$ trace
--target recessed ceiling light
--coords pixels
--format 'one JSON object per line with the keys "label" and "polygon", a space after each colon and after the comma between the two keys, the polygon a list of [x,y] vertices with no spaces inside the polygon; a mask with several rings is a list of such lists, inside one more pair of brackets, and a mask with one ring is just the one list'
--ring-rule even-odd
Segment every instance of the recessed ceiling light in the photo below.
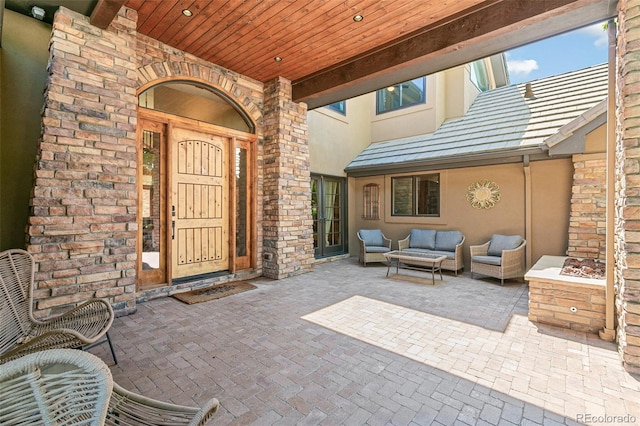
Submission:
{"label": "recessed ceiling light", "polygon": [[191,17],[193,14],[193,12],[188,9],[184,9],[183,11],[182,9],[182,13],[184,16]]}
{"label": "recessed ceiling light", "polygon": [[281,58],[283,57],[277,56],[275,58],[274,56],[274,61],[277,62],[282,62],[283,59]]}
{"label": "recessed ceiling light", "polygon": [[353,21],[356,22],[360,22],[364,19],[363,15],[358,14],[354,16],[353,17]]}

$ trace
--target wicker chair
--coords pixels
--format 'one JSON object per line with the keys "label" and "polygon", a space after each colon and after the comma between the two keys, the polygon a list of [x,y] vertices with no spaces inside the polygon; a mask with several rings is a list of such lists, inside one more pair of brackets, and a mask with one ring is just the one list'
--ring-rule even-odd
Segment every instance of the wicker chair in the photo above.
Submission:
{"label": "wicker chair", "polygon": [[367,263],[376,262],[387,262],[387,258],[383,254],[391,251],[391,240],[385,237],[381,230],[377,229],[372,230],[358,230],[357,235],[360,245],[360,249],[359,260],[365,267]]}
{"label": "wicker chair", "polygon": [[0,364],[27,354],[48,349],[63,348],[82,349],[104,341],[108,342],[115,362],[118,363],[107,331],[113,322],[114,314],[112,308],[105,300],[92,299],[81,304],[58,316],[43,320],[34,319],[33,312],[34,259],[27,251],[17,249],[0,252]]}
{"label": "wicker chair", "polygon": [[473,278],[475,273],[500,279],[503,286],[505,279],[524,277],[524,252],[527,241],[518,236],[509,236],[494,234],[491,240],[481,245],[470,246],[471,264],[471,278]]}
{"label": "wicker chair", "polygon": [[23,425],[44,424],[125,425],[204,425],[213,417],[219,405],[217,400],[213,398],[206,402],[202,408],[181,406],[158,401],[127,391],[113,382],[111,373],[105,363],[90,353],[68,349],[53,349],[26,355],[1,365],[0,372],[0,424]]}
{"label": "wicker chair", "polygon": [[0,425],[67,425],[71,424],[100,425],[104,423],[112,387],[112,376],[107,366],[96,357],[85,352],[68,349],[43,351],[23,356],[0,366]]}
{"label": "wicker chair", "polygon": [[187,425],[191,426],[198,425],[204,425],[216,414],[219,404],[218,400],[214,398],[210,399],[201,407],[191,407],[173,404],[152,399],[126,390],[114,382],[113,391],[109,403],[109,407],[105,424],[116,426],[139,425],[160,426]]}

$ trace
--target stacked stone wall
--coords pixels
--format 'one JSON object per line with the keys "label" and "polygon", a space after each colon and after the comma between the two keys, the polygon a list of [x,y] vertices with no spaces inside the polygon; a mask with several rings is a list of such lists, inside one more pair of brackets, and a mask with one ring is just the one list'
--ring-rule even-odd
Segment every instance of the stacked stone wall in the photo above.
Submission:
{"label": "stacked stone wall", "polygon": [[38,145],[27,244],[36,261],[36,310],[38,316],[54,314],[58,308],[69,306],[93,297],[106,298],[117,308],[133,304],[135,290],[136,195],[136,105],[135,40],[135,20],[122,15],[116,18],[108,31],[91,26],[88,18],[61,7],[54,19],[50,44],[50,57],[43,115],[43,133]]}
{"label": "stacked stone wall", "polygon": [[618,4],[617,79],[616,120],[616,150],[615,217],[614,221],[615,233],[614,255],[616,268],[615,277],[618,349],[627,370],[640,375],[640,124],[638,119],[640,111],[640,0],[620,0]]}
{"label": "stacked stone wall", "polygon": [[[137,34],[137,72],[138,88],[146,89],[155,84],[172,79],[189,80],[215,88],[224,94],[243,109],[255,126],[255,131],[257,138],[257,145],[254,151],[256,158],[257,171],[255,192],[258,207],[262,205],[264,196],[263,169],[263,118],[264,88],[262,83],[216,65],[162,43],[152,38]],[[257,248],[255,270],[259,274],[262,268],[263,232],[262,224],[264,213],[261,208],[257,208],[255,221],[258,225],[256,231]],[[165,288],[154,291],[164,295],[169,294]]]}
{"label": "stacked stone wall", "polygon": [[285,80],[276,80],[271,87],[268,105],[268,120],[264,119],[264,88],[262,84],[136,33],[137,12],[123,7],[107,31],[91,26],[88,18],[61,7],[55,18],[50,46],[50,68],[43,115],[43,134],[39,144],[27,245],[36,260],[37,316],[46,316],[93,297],[106,298],[119,313],[136,310],[136,239],[138,234],[137,213],[137,158],[136,129],[138,92],[158,83],[176,78],[194,81],[214,87],[242,108],[255,125],[257,137],[256,157],[257,165],[257,251],[254,271],[261,271],[264,250],[270,253],[265,276],[281,278],[312,270],[313,252],[308,141],[305,105],[291,102],[291,83]]}
{"label": "stacked stone wall", "polygon": [[291,101],[291,83],[280,77],[265,86],[264,126],[264,159],[263,163],[264,185],[264,219],[263,223],[264,243],[263,276],[279,279],[310,271],[314,262],[311,207],[310,172],[308,138],[305,104],[297,104]]}
{"label": "stacked stone wall", "polygon": [[[43,133],[39,143],[27,239],[27,247],[36,260],[36,316],[48,316],[92,297],[106,298],[119,313],[133,312],[137,297],[135,281],[137,224],[137,155],[136,151],[137,93],[141,87],[173,78],[190,79],[215,87],[241,106],[257,127],[258,145],[255,151],[258,163],[257,191],[259,203],[262,198],[261,147],[263,84],[197,58],[136,33],[137,12],[123,7],[107,31],[91,26],[88,18],[62,7],[55,17],[50,45],[50,63],[43,115]],[[260,253],[262,245],[258,243],[257,270],[261,268]],[[263,211],[258,208],[256,222],[261,223]],[[258,226],[256,238],[261,239],[263,230]]]}
{"label": "stacked stone wall", "polygon": [[575,155],[573,159],[574,168],[569,229],[569,239],[567,253],[569,257],[600,259],[606,261],[606,154],[597,154]]}

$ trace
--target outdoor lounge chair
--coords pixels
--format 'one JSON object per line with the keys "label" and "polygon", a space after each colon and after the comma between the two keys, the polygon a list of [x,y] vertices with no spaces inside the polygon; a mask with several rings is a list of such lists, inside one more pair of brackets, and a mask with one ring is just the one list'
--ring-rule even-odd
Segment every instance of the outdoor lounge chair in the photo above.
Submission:
{"label": "outdoor lounge chair", "polygon": [[34,319],[33,312],[34,260],[30,253],[19,249],[12,249],[0,252],[0,364],[27,354],[48,349],[60,348],[83,349],[104,341],[108,341],[115,364],[117,360],[107,331],[113,322],[114,314],[110,304],[103,300],[93,298],[58,316],[43,320]]}
{"label": "outdoor lounge chair", "polygon": [[217,399],[213,398],[206,402],[202,408],[181,406],[154,400],[125,390],[113,382],[111,372],[104,362],[90,353],[68,349],[53,349],[25,355],[0,366],[0,424],[22,425],[49,424],[122,425],[204,425],[213,417],[219,405]]}
{"label": "outdoor lounge chair", "polygon": [[359,230],[357,234],[360,244],[360,251],[359,260],[365,267],[367,263],[374,262],[386,262],[387,260],[383,254],[391,251],[391,240],[385,237],[381,230],[377,229],[371,230]]}
{"label": "outdoor lounge chair", "polygon": [[505,279],[524,277],[524,253],[526,242],[522,237],[516,235],[510,236],[494,234],[491,240],[481,245],[470,246],[471,262],[471,278],[473,278],[475,273],[500,279],[503,286]]}

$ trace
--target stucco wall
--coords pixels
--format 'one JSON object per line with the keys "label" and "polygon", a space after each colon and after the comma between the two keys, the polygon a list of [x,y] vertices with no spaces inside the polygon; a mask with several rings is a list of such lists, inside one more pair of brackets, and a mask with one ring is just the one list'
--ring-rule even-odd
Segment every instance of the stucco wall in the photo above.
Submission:
{"label": "stucco wall", "polygon": [[25,247],[25,231],[29,214],[29,197],[33,181],[33,166],[41,125],[40,115],[43,103],[43,91],[47,77],[48,45],[52,26],[4,8],[1,59],[1,86],[0,159],[0,198],[2,202],[0,208],[0,250]]}
{"label": "stucco wall", "polygon": [[[562,159],[534,162],[530,164],[532,203],[530,214],[532,224],[530,236],[526,234],[525,214],[528,210],[525,201],[525,171],[522,163],[445,170],[441,171],[441,218],[413,218],[390,216],[390,175],[352,179],[352,200],[353,224],[350,234],[350,255],[357,256],[359,248],[355,235],[358,229],[380,228],[393,242],[392,248],[397,248],[397,241],[407,236],[412,228],[453,229],[459,230],[465,234],[465,267],[469,267],[469,245],[480,244],[488,241],[493,233],[526,235],[531,256],[534,262],[543,255],[564,255],[567,247],[567,230],[569,215],[572,168],[571,159]],[[469,185],[485,178],[494,182],[500,187],[500,201],[491,209],[477,209],[471,206],[466,197]],[[383,216],[378,220],[362,220],[363,186],[370,183],[380,184],[383,193],[382,200]]]}
{"label": "stucco wall", "polygon": [[345,176],[344,169],[354,157],[367,147],[371,140],[370,121],[370,106],[369,95],[364,95],[346,101],[346,116],[327,108],[319,108],[308,112],[310,167],[312,173],[336,176]]}
{"label": "stucco wall", "polygon": [[376,98],[375,93],[368,94],[370,105],[371,142],[377,142],[434,132],[437,128],[438,123],[436,114],[438,94],[437,74],[426,77],[426,102],[422,104],[412,106],[380,114],[376,114]]}

